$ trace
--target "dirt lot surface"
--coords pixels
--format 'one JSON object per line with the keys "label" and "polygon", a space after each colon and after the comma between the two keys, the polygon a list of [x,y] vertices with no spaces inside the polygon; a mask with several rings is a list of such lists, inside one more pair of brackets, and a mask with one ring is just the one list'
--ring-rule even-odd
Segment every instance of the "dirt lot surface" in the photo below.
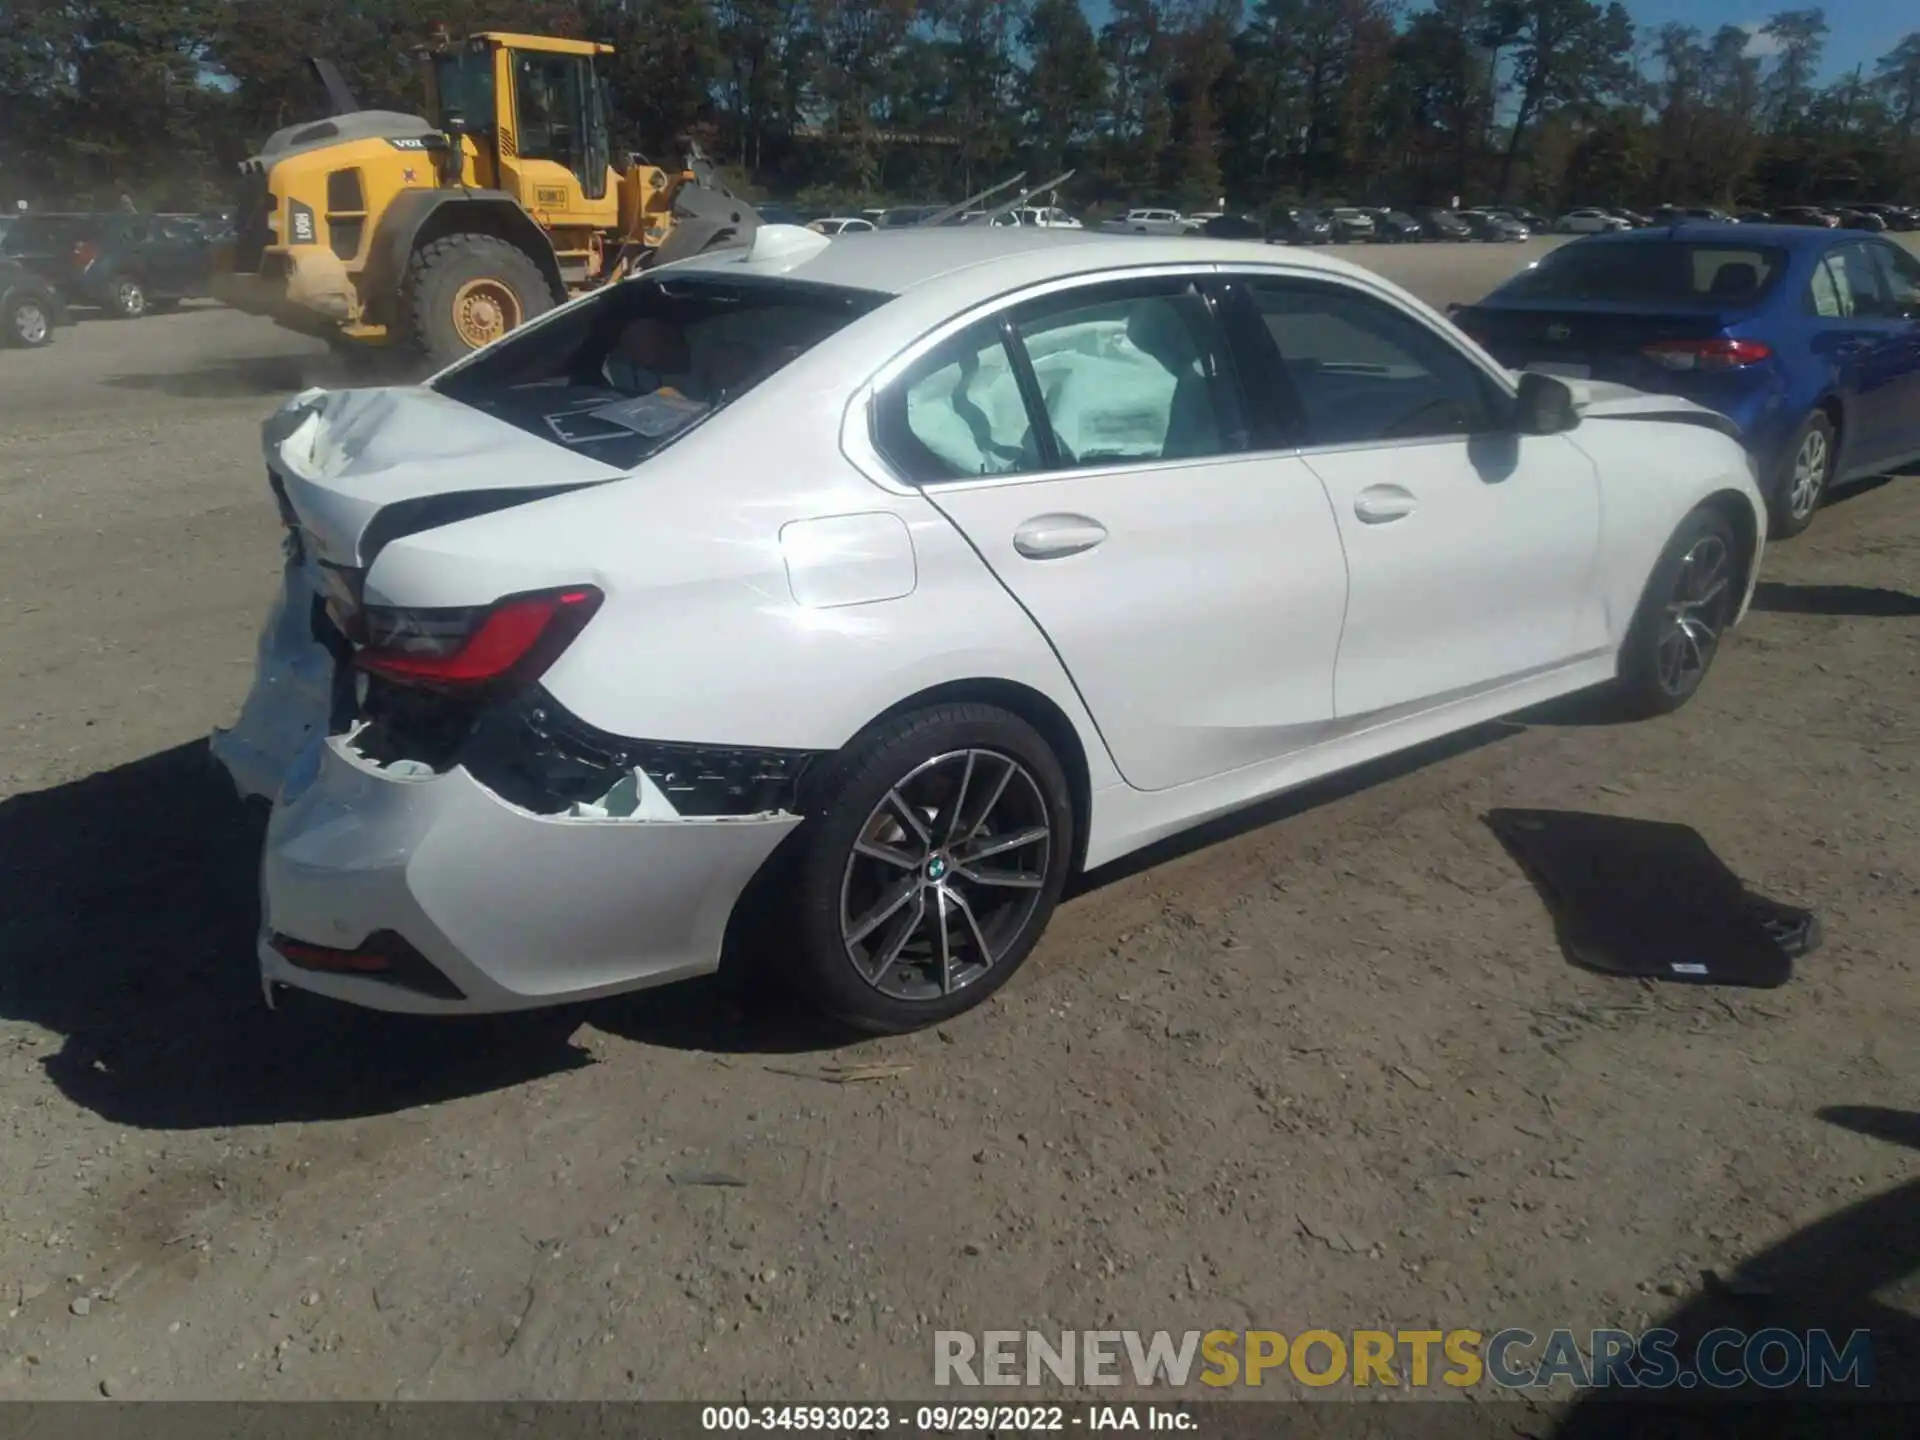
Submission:
{"label": "dirt lot surface", "polygon": [[[929,1395],[934,1329],[1630,1326],[1714,1313],[1704,1274],[1755,1268],[1735,1323],[1871,1325],[1882,1377],[1920,1372],[1920,483],[1899,479],[1840,496],[1807,536],[1770,552],[1758,608],[1683,715],[1642,725],[1511,724],[1280,805],[1087,883],[1024,972],[993,1003],[934,1034],[856,1043],[700,985],[498,1024],[426,1024],[262,1007],[252,964],[254,828],[203,753],[242,696],[278,559],[255,427],[279,396],[341,375],[320,349],[213,306],[127,325],[87,319],[42,354],[0,353],[0,1351],[0,1397],[896,1397]],[[1493,805],[1558,807],[1693,824],[1751,887],[1819,909],[1827,941],[1779,991],[1656,987],[1572,969],[1540,900],[1481,820]],[[1520,247],[1431,247],[1363,254],[1435,302],[1475,298],[1529,253]],[[892,1079],[836,1085],[823,1069],[855,1061],[907,1066]]]}

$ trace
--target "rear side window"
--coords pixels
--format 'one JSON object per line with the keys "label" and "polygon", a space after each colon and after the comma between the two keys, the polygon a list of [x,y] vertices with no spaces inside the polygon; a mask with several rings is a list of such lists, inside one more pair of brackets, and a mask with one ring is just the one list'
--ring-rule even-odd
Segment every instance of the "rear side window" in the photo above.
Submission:
{"label": "rear side window", "polygon": [[1200,458],[1242,448],[1208,303],[1189,287],[1157,284],[1150,287],[1098,286],[1035,302],[962,333],[923,359],[881,398],[875,414],[878,448],[905,478],[920,483],[1006,474]]}
{"label": "rear side window", "polygon": [[1537,266],[1516,277],[1498,292],[1515,298],[1569,300],[1670,301],[1685,303],[1741,302],[1759,299],[1771,289],[1787,266],[1787,252],[1776,247],[1721,244],[1653,243],[1639,241],[1624,243],[1574,243],[1554,251]]}

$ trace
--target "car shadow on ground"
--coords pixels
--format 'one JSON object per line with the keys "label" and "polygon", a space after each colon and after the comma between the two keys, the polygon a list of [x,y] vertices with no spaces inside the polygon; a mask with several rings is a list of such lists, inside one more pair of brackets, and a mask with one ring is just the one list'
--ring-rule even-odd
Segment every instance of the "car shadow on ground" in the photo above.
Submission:
{"label": "car shadow on ground", "polygon": [[1920,616],[1920,596],[1886,588],[1846,584],[1808,585],[1761,581],[1755,588],[1753,610],[1772,613],[1820,615],[1865,618],[1895,618]]}
{"label": "car shadow on ground", "polygon": [[101,382],[111,387],[152,392],[183,399],[268,397],[293,394],[314,386],[379,383],[373,380],[349,381],[346,367],[330,355],[287,355],[282,354],[216,361],[185,370],[145,374],[122,374],[106,376]]}
{"label": "car shadow on ground", "polygon": [[0,1018],[34,1023],[62,1037],[59,1050],[41,1059],[47,1076],[69,1099],[115,1122],[146,1128],[179,1129],[341,1118],[386,1112],[503,1087],[590,1063],[592,1057],[571,1041],[581,1016],[568,1012],[449,1021],[367,1013],[312,1001],[269,1011],[262,1000],[254,958],[260,818],[241,804],[202,742],[194,742],[70,783],[0,801],[0,872],[9,875],[8,901],[0,911]]}
{"label": "car shadow on ground", "polygon": [[[1556,1440],[1592,1440],[1616,1436],[1728,1437],[1912,1435],[1913,1404],[1920,1399],[1920,1317],[1912,1312],[1916,1279],[1920,1279],[1920,1180],[1914,1180],[1855,1203],[1802,1228],[1738,1265],[1731,1273],[1701,1272],[1697,1294],[1651,1324],[1679,1337],[1673,1353],[1685,1358],[1708,1332],[1726,1326],[1749,1335],[1774,1327],[1804,1337],[1811,1330],[1826,1330],[1841,1351],[1854,1330],[1868,1331],[1871,1356],[1866,1389],[1844,1383],[1779,1391],[1728,1390],[1702,1402],[1699,1383],[1681,1390],[1590,1392],[1552,1432]],[[1831,1106],[1817,1113],[1829,1123],[1906,1148],[1920,1148],[1920,1114],[1877,1107]],[[1904,1304],[1888,1296],[1895,1289],[1904,1291]],[[1770,1363],[1778,1365],[1786,1352],[1776,1349]],[[1737,1345],[1721,1358],[1740,1355]]]}

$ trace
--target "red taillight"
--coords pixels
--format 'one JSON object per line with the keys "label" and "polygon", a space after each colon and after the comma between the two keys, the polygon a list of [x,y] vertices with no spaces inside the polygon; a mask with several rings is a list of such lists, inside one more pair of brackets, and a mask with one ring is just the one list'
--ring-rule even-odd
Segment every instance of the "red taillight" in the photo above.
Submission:
{"label": "red taillight", "polygon": [[353,974],[379,974],[391,971],[394,967],[392,958],[377,948],[363,947],[349,950],[311,944],[282,935],[275,935],[271,942],[275,950],[296,966],[302,969]]}
{"label": "red taillight", "polygon": [[1726,338],[1663,341],[1644,347],[1643,354],[1667,368],[1677,370],[1714,370],[1739,368],[1759,363],[1771,357],[1773,353],[1769,346],[1758,340]]}
{"label": "red taillight", "polygon": [[361,615],[368,642],[354,657],[358,668],[400,683],[465,689],[505,680],[531,681],[546,669],[586,625],[604,598],[593,586],[581,586],[508,598],[481,610],[406,610],[368,606]]}
{"label": "red taillight", "polygon": [[80,241],[73,246],[72,259],[77,266],[83,269],[91,265],[98,257],[98,248],[90,241]]}

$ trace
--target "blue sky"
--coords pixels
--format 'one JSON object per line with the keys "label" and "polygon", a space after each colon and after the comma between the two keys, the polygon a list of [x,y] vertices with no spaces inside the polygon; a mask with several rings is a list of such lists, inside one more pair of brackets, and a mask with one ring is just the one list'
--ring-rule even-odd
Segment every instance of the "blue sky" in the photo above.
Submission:
{"label": "blue sky", "polygon": [[[1823,67],[1829,77],[1837,77],[1860,64],[1870,76],[1875,60],[1892,49],[1905,34],[1920,29],[1920,6],[1913,0],[1828,0],[1824,6],[1829,29]],[[1689,24],[1708,35],[1725,23],[1757,30],[1769,14],[1810,4],[1810,0],[1760,0],[1624,0],[1636,23],[1648,33],[1673,20]],[[1096,28],[1110,16],[1109,0],[1084,0]]]}
{"label": "blue sky", "polygon": [[[1905,34],[1920,29],[1920,7],[1911,0],[1833,0],[1824,6],[1829,32],[1824,55],[1824,69],[1835,78],[1859,65],[1871,76],[1875,60],[1892,49]],[[1795,4],[1757,5],[1748,0],[1628,0],[1627,7],[1638,25],[1650,31],[1672,21],[1689,24],[1707,34],[1728,23],[1756,30],[1769,14],[1781,9],[1801,8],[1805,0],[1795,0]],[[1756,48],[1764,48],[1764,38],[1756,41]]]}

